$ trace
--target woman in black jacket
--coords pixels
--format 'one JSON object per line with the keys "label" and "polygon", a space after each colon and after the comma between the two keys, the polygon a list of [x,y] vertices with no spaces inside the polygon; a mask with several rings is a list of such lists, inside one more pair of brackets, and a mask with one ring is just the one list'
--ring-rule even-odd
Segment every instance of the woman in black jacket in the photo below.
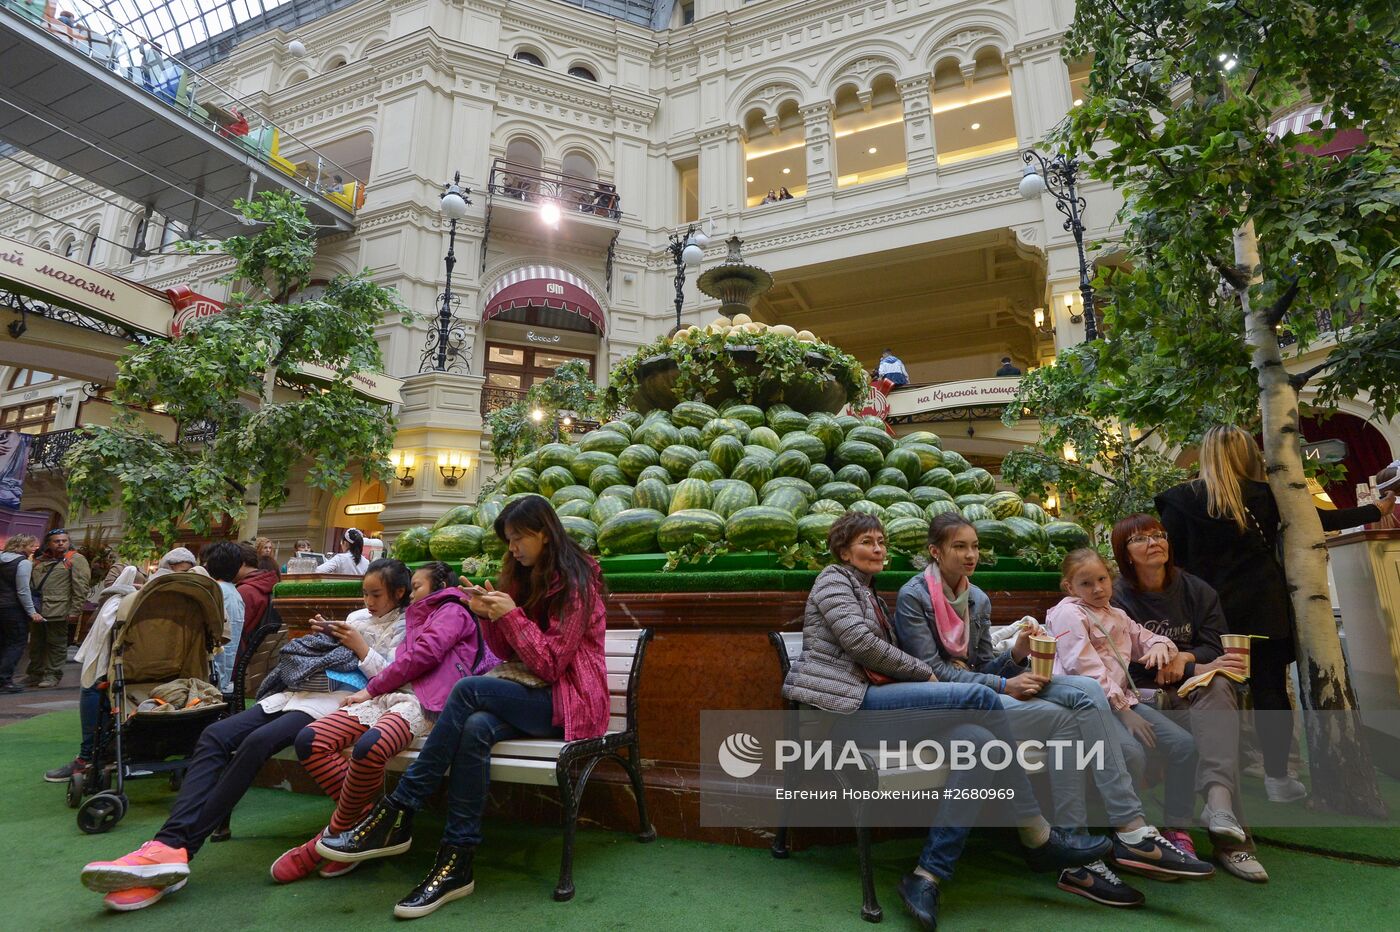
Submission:
{"label": "woman in black jacket", "polygon": [[[1274,711],[1256,722],[1263,750],[1266,792],[1271,801],[1285,802],[1303,798],[1307,789],[1286,770],[1292,739],[1292,716],[1280,713],[1291,710],[1287,694],[1287,667],[1295,660],[1293,620],[1286,577],[1277,553],[1281,521],[1278,508],[1265,478],[1263,458],[1252,436],[1236,426],[1217,426],[1206,432],[1201,445],[1200,479],[1174,487],[1156,497],[1155,504],[1170,539],[1175,564],[1208,583],[1217,592],[1231,633],[1261,636],[1253,645],[1251,686],[1256,710]],[[1337,510],[1317,510],[1324,530],[1337,530],[1377,521],[1394,509],[1395,497],[1392,492],[1377,505]]]}

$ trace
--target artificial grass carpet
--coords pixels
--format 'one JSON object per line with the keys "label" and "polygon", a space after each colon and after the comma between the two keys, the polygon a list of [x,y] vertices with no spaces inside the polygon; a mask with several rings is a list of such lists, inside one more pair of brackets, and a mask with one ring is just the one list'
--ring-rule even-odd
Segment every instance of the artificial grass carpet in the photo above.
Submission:
{"label": "artificial grass carpet", "polygon": [[[328,800],[271,789],[253,789],[233,815],[233,840],[206,846],[193,863],[189,886],[145,911],[117,915],[104,912],[100,896],[79,885],[79,869],[88,860],[119,857],[149,838],[166,816],[173,795],[163,779],[128,783],[132,805],[125,819],[108,835],[83,836],[63,801],[64,786],[43,783],[41,772],[71,757],[76,738],[77,714],[63,711],[0,728],[0,825],[5,833],[9,885],[0,925],[9,932],[63,929],[232,930],[285,928],[305,932],[403,928],[391,915],[392,904],[418,881],[430,863],[442,824],[437,812],[425,811],[416,824],[414,850],[404,856],[372,862],[341,879],[312,878],[284,887],[272,883],[267,867],[283,850],[312,836],[330,812]],[[576,848],[574,901],[556,904],[551,898],[561,845],[557,830],[489,821],[476,868],[477,892],[416,923],[414,928],[545,929],[863,930],[854,846],[835,846],[795,852],[788,861],[776,861],[765,851],[666,839],[642,846],[629,835],[581,829]],[[1147,908],[1126,915],[1056,890],[1054,874],[1030,875],[1003,833],[976,832],[943,895],[942,929],[1027,929],[1055,924],[1082,929],[1299,928],[1330,929],[1388,927],[1394,922],[1391,900],[1400,870],[1263,847],[1259,854],[1273,881],[1258,887],[1220,873],[1207,882],[1168,884],[1132,879],[1148,896]],[[877,887],[888,929],[912,929],[893,888],[899,876],[912,866],[921,842],[908,838],[883,842],[874,847]]]}

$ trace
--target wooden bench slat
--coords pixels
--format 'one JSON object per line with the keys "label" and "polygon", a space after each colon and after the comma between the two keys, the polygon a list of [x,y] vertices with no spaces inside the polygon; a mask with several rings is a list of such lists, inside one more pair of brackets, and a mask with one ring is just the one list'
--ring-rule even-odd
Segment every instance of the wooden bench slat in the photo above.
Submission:
{"label": "wooden bench slat", "polygon": [[610,655],[606,657],[606,669],[609,674],[618,674],[630,677],[634,659],[632,655],[623,656],[619,655]]}

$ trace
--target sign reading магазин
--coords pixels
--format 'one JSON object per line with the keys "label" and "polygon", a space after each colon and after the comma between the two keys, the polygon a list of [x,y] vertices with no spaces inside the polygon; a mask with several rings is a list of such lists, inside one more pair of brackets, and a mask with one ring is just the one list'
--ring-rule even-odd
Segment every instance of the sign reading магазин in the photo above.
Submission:
{"label": "sign reading \u043c\u0430\u0433\u0430\u0437\u0438\u043d", "polygon": [[170,301],[160,292],[7,237],[0,236],[0,286],[41,301],[97,317],[145,333],[166,334],[171,315]]}
{"label": "sign reading \u043c\u0430\u0433\u0430\u0437\u0438\u043d", "polygon": [[891,417],[917,414],[931,411],[990,405],[1004,405],[1013,402],[1020,381],[1020,377],[1003,377],[960,381],[901,389],[891,392],[888,397]]}

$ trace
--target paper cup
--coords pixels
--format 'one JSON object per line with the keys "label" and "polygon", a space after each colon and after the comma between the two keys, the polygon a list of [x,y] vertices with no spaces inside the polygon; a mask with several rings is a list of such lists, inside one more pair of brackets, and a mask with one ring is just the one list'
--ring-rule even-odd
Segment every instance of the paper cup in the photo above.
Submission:
{"label": "paper cup", "polygon": [[1249,677],[1251,669],[1250,660],[1250,637],[1241,635],[1228,635],[1222,635],[1222,642],[1225,654],[1238,656],[1243,660],[1245,677]]}
{"label": "paper cup", "polygon": [[1049,677],[1053,672],[1057,641],[1054,637],[1046,636],[1031,636],[1030,641],[1030,660],[1031,672],[1038,675]]}

